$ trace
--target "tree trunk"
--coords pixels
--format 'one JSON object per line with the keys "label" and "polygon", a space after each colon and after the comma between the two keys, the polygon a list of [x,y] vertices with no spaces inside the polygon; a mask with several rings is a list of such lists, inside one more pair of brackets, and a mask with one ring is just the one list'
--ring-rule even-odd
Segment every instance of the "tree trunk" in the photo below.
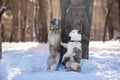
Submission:
{"label": "tree trunk", "polygon": [[[61,9],[62,17],[61,15],[62,21],[62,41],[64,42],[68,42],[69,40],[69,38],[65,35],[69,35],[68,34],[72,29],[76,29],[81,30],[82,34],[82,51],[83,55],[82,58],[88,59],[89,57],[89,46],[90,36],[91,24],[92,20],[93,6],[94,0],[61,0]],[[80,6],[76,8],[77,7],[73,7],[77,5],[76,4]],[[72,7],[69,7],[70,6]]]}
{"label": "tree trunk", "polygon": [[24,43],[25,39],[25,33],[26,21],[27,8],[27,1],[25,0],[21,0],[21,41],[23,41]]}
{"label": "tree trunk", "polygon": [[51,13],[52,11],[51,16],[52,14],[51,19],[55,18],[60,19],[61,19],[61,15],[60,4],[60,0],[55,0],[57,1],[51,0],[51,6],[50,4],[51,8]]}
{"label": "tree trunk", "polygon": [[19,9],[18,14],[18,31],[17,36],[18,40],[17,38],[18,41],[22,41],[21,38],[21,36],[22,24],[21,25],[22,21],[21,23],[22,17],[22,9],[21,11],[22,7],[22,0],[19,0],[18,5],[18,11]]}
{"label": "tree trunk", "polygon": [[[0,20],[0,59],[2,59],[2,45],[1,47],[2,43],[1,32],[2,32],[1,29],[2,24],[1,23],[1,18]],[[1,17],[1,16],[0,15],[0,17]]]}
{"label": "tree trunk", "polygon": [[[1,32],[1,25],[2,27],[1,20],[1,15],[2,17],[1,12],[0,10],[0,59],[2,59],[2,49],[1,42],[2,44],[1,34],[2,30]],[[2,1],[0,0],[0,8],[1,10],[2,2]]]}
{"label": "tree trunk", "polygon": [[17,40],[18,38],[17,39],[18,26],[18,0],[13,0],[9,2],[9,6],[12,12],[13,16],[12,23],[13,21],[12,26],[12,31],[11,38],[10,42],[15,41],[15,42],[19,40]]}
{"label": "tree trunk", "polygon": [[39,0],[36,0],[36,3],[34,7],[34,12],[35,10],[34,15],[34,19],[33,24],[34,22],[33,31],[33,39],[34,41],[38,41],[38,31],[39,33],[38,28],[38,22],[39,24],[38,20],[39,8],[38,9],[39,5]]}
{"label": "tree trunk", "polygon": [[48,17],[49,5],[49,0],[39,0],[39,10],[38,19],[39,17],[38,22],[39,20],[38,26],[39,30],[38,37],[38,41],[41,42],[47,42],[48,26],[47,23],[48,25],[48,21],[49,15]]}
{"label": "tree trunk", "polygon": [[2,32],[2,26],[1,19],[2,15],[4,12],[6,8],[5,9],[6,5],[7,4],[3,5],[3,2],[0,0],[0,59],[2,59],[2,36],[1,38]]}
{"label": "tree trunk", "polygon": [[1,42],[2,44],[1,32],[2,32],[1,29],[1,19],[0,21],[0,59],[2,59],[2,47],[1,44],[2,46]]}
{"label": "tree trunk", "polygon": [[1,29],[2,25],[1,20],[2,12],[1,8],[2,4],[2,1],[0,0],[0,59],[2,59],[2,45],[1,47],[2,43],[2,37],[1,39],[2,32],[1,34],[2,31],[2,27]]}

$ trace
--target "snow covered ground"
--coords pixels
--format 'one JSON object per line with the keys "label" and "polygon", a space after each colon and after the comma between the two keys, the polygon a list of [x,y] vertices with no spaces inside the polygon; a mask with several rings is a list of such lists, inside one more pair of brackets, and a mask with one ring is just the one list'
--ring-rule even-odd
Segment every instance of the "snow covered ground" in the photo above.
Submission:
{"label": "snow covered ground", "polygon": [[55,71],[53,66],[51,71],[47,71],[46,68],[46,60],[49,53],[48,48],[48,44],[44,44],[32,42],[21,43],[6,43],[8,42],[2,43],[2,48],[3,58],[0,62],[0,80],[120,80],[120,42],[118,41],[108,41],[104,43],[102,42],[96,41],[91,41],[90,44],[90,56],[89,60],[82,60],[82,71],[80,72],[67,72],[62,65],[60,66],[59,71]]}

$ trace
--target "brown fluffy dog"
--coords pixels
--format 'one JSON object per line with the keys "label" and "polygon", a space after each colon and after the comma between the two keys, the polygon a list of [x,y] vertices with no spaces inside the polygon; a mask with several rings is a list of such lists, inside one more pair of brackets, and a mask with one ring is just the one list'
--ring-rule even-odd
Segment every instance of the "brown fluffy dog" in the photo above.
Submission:
{"label": "brown fluffy dog", "polygon": [[50,52],[49,56],[47,60],[47,70],[50,70],[52,65],[55,64],[56,66],[55,70],[58,70],[60,58],[60,49],[61,35],[60,22],[61,21],[57,19],[53,19],[51,20],[51,24],[50,29],[51,27],[49,34],[48,34],[49,48],[49,52]]}

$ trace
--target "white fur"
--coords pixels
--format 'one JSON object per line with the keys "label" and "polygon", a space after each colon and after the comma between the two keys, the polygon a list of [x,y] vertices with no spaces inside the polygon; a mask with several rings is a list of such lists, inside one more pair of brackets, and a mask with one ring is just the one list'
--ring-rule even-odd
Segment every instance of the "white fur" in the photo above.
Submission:
{"label": "white fur", "polygon": [[71,37],[71,40],[81,41],[81,34],[78,34],[78,31],[80,30],[75,30],[77,29],[73,30],[69,33],[69,37]]}
{"label": "white fur", "polygon": [[50,31],[48,35],[48,40],[51,45],[56,45],[57,42],[59,42],[61,37],[60,38],[60,33],[54,33]]}
{"label": "white fur", "polygon": [[79,63],[75,62],[74,63],[74,58],[72,57],[76,54],[73,53],[73,48],[75,48],[75,47],[81,50],[82,51],[81,45],[82,46],[81,42],[78,41],[81,41],[81,34],[78,33],[79,30],[73,30],[69,33],[69,37],[70,36],[72,41],[73,41],[75,42],[70,42],[70,41],[67,43],[62,43],[60,44],[64,46],[63,47],[67,48],[67,51],[64,55],[62,61],[64,61],[65,57],[70,57],[70,62],[68,62],[66,63],[66,67],[70,67],[74,70],[77,71],[78,70],[79,72],[78,66],[80,68],[81,67]]}
{"label": "white fur", "polygon": [[71,68],[76,71],[81,71],[79,70],[80,68],[80,64],[76,62],[74,62],[71,64]]}
{"label": "white fur", "polygon": [[[67,52],[64,54],[62,61],[64,61],[65,57],[70,57],[74,56],[73,49],[75,47],[79,48],[82,52],[81,45],[81,43],[79,42],[69,42],[68,44],[63,43],[65,44],[62,43],[62,44],[65,48],[67,44]],[[74,59],[71,59],[71,61],[74,61]]]}
{"label": "white fur", "polygon": [[72,52],[74,47],[76,47],[80,49],[81,51],[81,43],[79,42],[69,42],[67,45],[67,51],[68,53]]}
{"label": "white fur", "polygon": [[[67,43],[62,43],[60,44],[64,46],[63,47],[67,48],[67,51],[63,57],[63,59],[66,55],[67,56],[73,55],[72,51],[73,53],[73,48],[76,47],[80,49],[82,52],[81,45],[82,47],[81,42],[69,42]],[[78,30],[72,30],[69,34],[69,35],[71,38],[71,40],[80,41],[81,41],[81,34],[78,34]]]}
{"label": "white fur", "polygon": [[66,66],[69,70],[69,68],[73,68],[71,69],[77,72],[81,71],[81,68],[79,67],[81,67],[79,63],[70,61],[66,63]]}

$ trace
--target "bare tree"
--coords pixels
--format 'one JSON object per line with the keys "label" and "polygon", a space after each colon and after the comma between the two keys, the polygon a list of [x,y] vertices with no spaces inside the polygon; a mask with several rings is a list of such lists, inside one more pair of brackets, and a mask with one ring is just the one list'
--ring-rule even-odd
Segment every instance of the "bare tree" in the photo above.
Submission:
{"label": "bare tree", "polygon": [[18,25],[18,0],[11,0],[13,1],[9,1],[9,7],[12,12],[13,16],[12,23],[12,30],[10,43],[12,41],[19,41],[17,39]]}
{"label": "bare tree", "polygon": [[48,22],[48,19],[49,15],[48,17],[49,4],[49,0],[39,0],[39,8],[38,21],[39,21],[38,26],[39,30],[38,37],[38,41],[41,42],[47,42],[47,37],[48,31],[47,27],[48,29],[48,24],[47,26]]}
{"label": "bare tree", "polygon": [[7,2],[6,2],[3,4],[2,0],[0,0],[0,59],[2,59],[2,45],[1,47],[2,40],[1,36],[2,32],[1,34],[2,30],[1,27],[2,29],[1,17],[5,10],[6,10],[6,6]]}
{"label": "bare tree", "polygon": [[18,35],[17,39],[18,37],[18,41],[22,41],[21,36],[22,31],[21,33],[22,30],[22,9],[21,11],[22,7],[22,0],[19,0],[18,5],[18,30],[17,37]]}
{"label": "bare tree", "polygon": [[[103,37],[103,43],[105,41],[107,28],[108,26],[108,21],[110,14],[112,5],[112,1],[110,0],[108,0],[107,3],[108,4],[107,9],[108,9],[107,12],[105,20],[105,24]],[[112,33],[113,35],[113,31],[112,29]]]}
{"label": "bare tree", "polygon": [[107,40],[106,39],[106,35],[107,31],[108,28],[109,40],[113,39],[114,35],[114,31],[116,30],[116,31],[120,32],[120,23],[119,25],[120,21],[120,17],[119,13],[120,15],[119,11],[120,7],[119,9],[119,0],[107,0],[107,4],[108,4],[107,8],[107,12],[105,20],[105,26],[104,30],[103,41]]}

